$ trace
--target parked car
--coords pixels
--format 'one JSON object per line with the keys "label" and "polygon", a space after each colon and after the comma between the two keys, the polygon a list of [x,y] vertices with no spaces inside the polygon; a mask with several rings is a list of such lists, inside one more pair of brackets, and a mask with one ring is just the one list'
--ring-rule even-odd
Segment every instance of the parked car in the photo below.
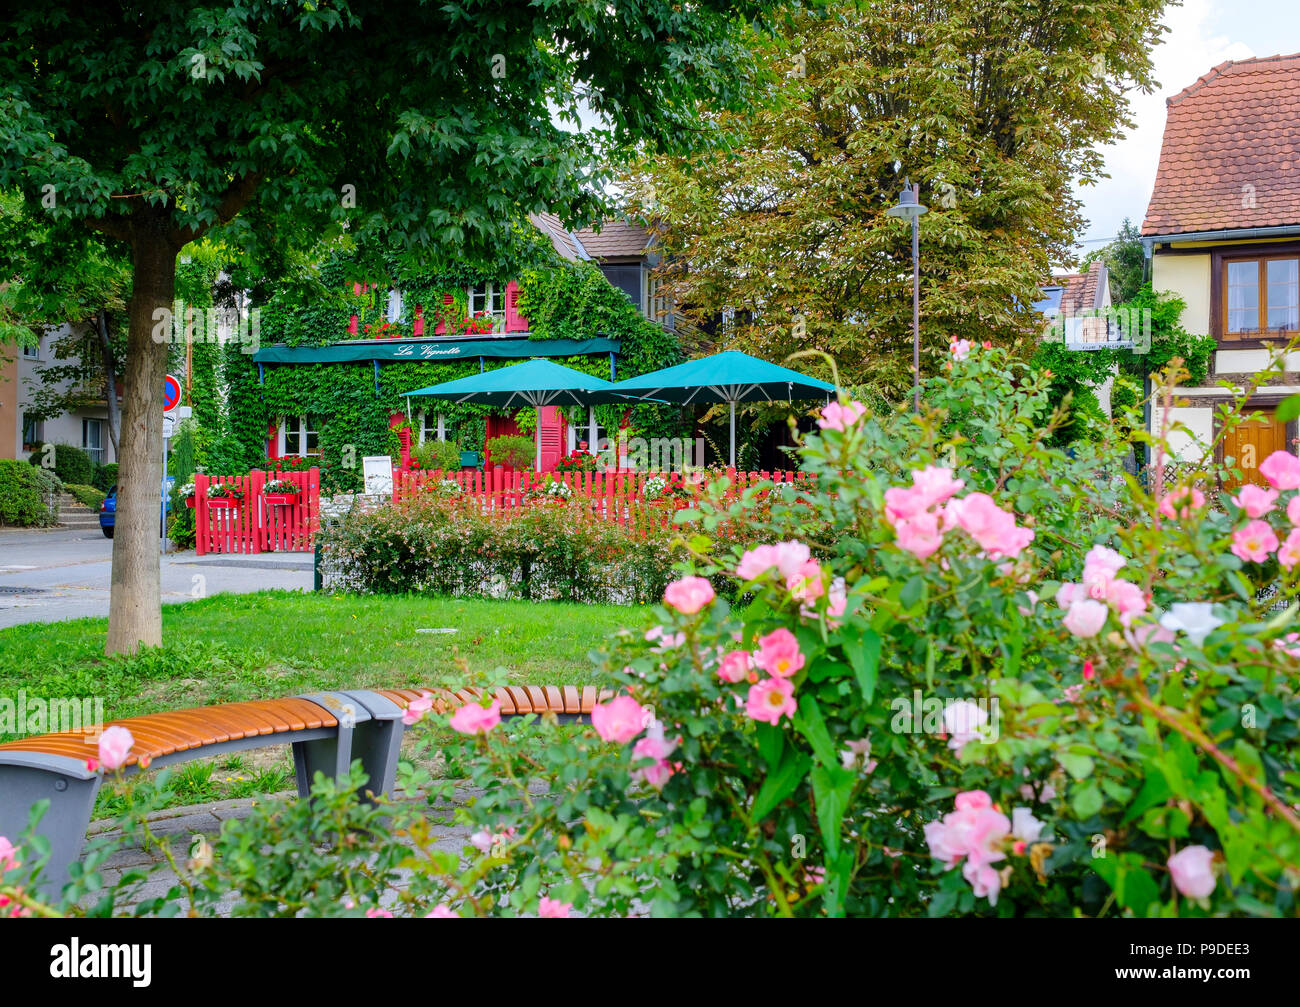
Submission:
{"label": "parked car", "polygon": [[[114,535],[116,503],[116,484],[109,489],[101,506],[99,517],[99,522],[103,533],[106,538],[112,539]],[[161,493],[161,506],[166,508],[166,513],[170,513],[170,492],[175,480],[169,476]],[[164,519],[160,516],[160,536],[165,532]]]}

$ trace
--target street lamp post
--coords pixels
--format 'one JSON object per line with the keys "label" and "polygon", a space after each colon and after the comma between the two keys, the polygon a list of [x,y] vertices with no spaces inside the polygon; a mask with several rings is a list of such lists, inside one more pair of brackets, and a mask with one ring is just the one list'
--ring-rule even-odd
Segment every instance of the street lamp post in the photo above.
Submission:
{"label": "street lamp post", "polygon": [[927,207],[919,203],[919,184],[912,186],[909,179],[905,179],[905,183],[897,204],[886,211],[889,215],[911,221],[912,231],[913,295],[913,361],[914,383],[914,411],[919,413],[920,396],[919,345],[919,217],[929,211]]}

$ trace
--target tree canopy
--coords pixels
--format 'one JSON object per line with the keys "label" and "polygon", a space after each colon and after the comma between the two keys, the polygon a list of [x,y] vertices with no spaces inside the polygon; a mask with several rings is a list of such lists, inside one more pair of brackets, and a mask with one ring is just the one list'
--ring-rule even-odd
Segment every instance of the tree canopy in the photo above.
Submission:
{"label": "tree canopy", "polygon": [[[727,152],[647,159],[629,185],[646,215],[663,221],[664,250],[676,267],[664,276],[700,340],[776,357],[813,348],[833,354],[849,383],[871,383],[898,398],[910,387],[911,285],[910,229],[884,213],[896,201],[906,177],[919,184],[928,212],[920,221],[922,340],[928,354],[944,352],[952,338],[1009,340],[1038,333],[1039,321],[1027,310],[1055,262],[1067,262],[1082,222],[1072,183],[1102,176],[1101,145],[1118,137],[1127,124],[1127,90],[1152,88],[1150,49],[1159,37],[1163,0],[1100,0],[1086,4],[1032,0],[887,0],[866,5],[834,0],[827,7],[793,13],[775,41],[754,40],[775,79],[762,105],[740,113],[714,109],[709,120],[731,143]],[[726,326],[710,321],[735,312]]]}
{"label": "tree canopy", "polygon": [[[610,6],[571,0],[534,4],[360,0],[229,0],[219,3],[138,0],[95,4],[50,2],[0,18],[0,189],[18,191],[53,222],[73,222],[130,248],[132,282],[108,651],[127,651],[162,640],[155,528],[161,447],[160,402],[168,348],[152,339],[157,313],[173,306],[177,255],[184,246],[221,227],[225,241],[254,256],[312,244],[331,228],[394,233],[407,247],[490,248],[504,223],[536,210],[554,210],[570,225],[592,218],[605,207],[595,168],[611,150],[691,148],[711,138],[697,123],[700,102],[739,107],[753,62],[735,29],[762,6],[747,0],[704,0],[688,5],[652,0]],[[608,125],[574,131],[583,101]]]}

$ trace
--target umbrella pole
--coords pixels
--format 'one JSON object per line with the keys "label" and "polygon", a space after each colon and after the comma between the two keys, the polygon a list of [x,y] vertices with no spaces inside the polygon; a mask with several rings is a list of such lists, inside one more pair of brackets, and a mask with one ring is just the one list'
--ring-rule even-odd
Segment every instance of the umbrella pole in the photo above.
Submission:
{"label": "umbrella pole", "polygon": [[735,402],[734,400],[730,402],[730,467],[734,469],[736,464],[735,435]]}
{"label": "umbrella pole", "polygon": [[541,457],[541,427],[540,406],[534,408],[536,413],[535,430],[536,450],[535,467],[535,471],[540,473]]}

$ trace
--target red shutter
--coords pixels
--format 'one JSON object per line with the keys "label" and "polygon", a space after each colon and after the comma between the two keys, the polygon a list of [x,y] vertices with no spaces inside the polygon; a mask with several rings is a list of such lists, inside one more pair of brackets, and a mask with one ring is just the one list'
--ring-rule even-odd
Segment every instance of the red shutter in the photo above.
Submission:
{"label": "red shutter", "polygon": [[540,426],[540,463],[540,472],[553,471],[564,454],[564,429],[562,412],[558,407],[550,406],[538,409],[538,422]]}
{"label": "red shutter", "polygon": [[[441,319],[438,323],[434,330],[434,335],[441,335],[446,334],[447,328],[445,319]],[[443,298],[444,309],[454,304],[454,297],[450,294],[445,294]],[[444,310],[443,314],[447,315],[451,314]]]}
{"label": "red shutter", "polygon": [[518,287],[517,282],[512,280],[507,284],[505,294],[505,332],[528,331],[529,325],[528,320],[520,314],[517,307]]}
{"label": "red shutter", "polygon": [[414,337],[418,337],[423,336],[424,332],[423,310],[422,306],[417,305],[415,311],[415,316],[412,333]]}

